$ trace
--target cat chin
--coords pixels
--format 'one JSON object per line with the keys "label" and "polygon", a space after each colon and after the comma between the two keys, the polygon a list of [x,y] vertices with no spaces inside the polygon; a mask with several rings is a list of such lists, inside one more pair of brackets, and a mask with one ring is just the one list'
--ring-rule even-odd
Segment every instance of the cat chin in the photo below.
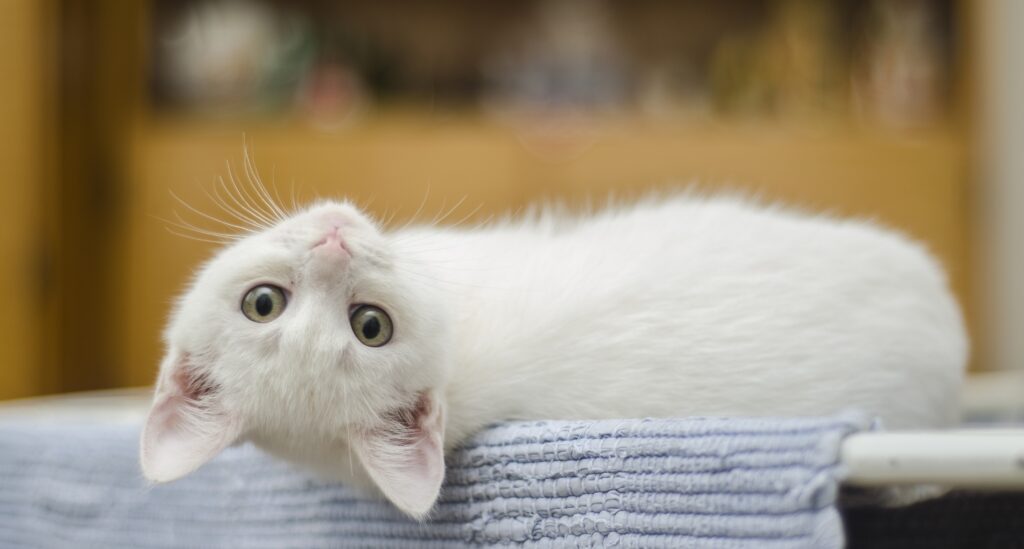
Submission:
{"label": "cat chin", "polygon": [[[319,445],[306,444],[301,446],[296,446],[286,441],[264,436],[250,436],[249,441],[262,450],[275,457],[284,460],[310,472],[321,478],[356,486],[362,489],[377,491],[365,470],[343,436]],[[341,426],[340,431],[344,433],[346,428]]]}
{"label": "cat chin", "polygon": [[[422,434],[423,424],[439,404],[435,399],[436,390],[416,391],[407,401],[413,403],[406,406],[397,406],[389,411],[379,414],[373,421],[363,424],[340,424],[334,427],[323,425],[317,429],[322,434],[314,435],[310,432],[291,431],[283,433],[249,432],[236,443],[250,442],[273,456],[290,461],[329,478],[345,482],[356,480],[368,485],[372,485],[361,466],[352,445],[355,439],[369,437],[380,438],[399,445]],[[320,444],[309,444],[310,439],[320,439]]]}

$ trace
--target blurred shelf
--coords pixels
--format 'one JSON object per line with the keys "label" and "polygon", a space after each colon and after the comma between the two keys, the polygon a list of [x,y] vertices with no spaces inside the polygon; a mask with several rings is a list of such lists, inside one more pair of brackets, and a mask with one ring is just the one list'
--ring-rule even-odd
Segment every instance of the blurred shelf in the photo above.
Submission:
{"label": "blurred shelf", "polygon": [[340,139],[365,137],[421,136],[427,133],[482,133],[503,134],[511,132],[544,131],[552,133],[580,128],[601,136],[626,134],[659,138],[770,138],[775,141],[821,138],[893,143],[961,141],[962,131],[950,123],[939,122],[920,128],[891,128],[838,116],[738,118],[733,119],[713,117],[701,111],[681,112],[663,115],[624,112],[609,112],[521,110],[432,109],[412,107],[391,107],[355,113],[334,123],[321,123],[299,116],[209,117],[198,115],[160,113],[138,117],[136,128],[140,135],[176,135],[214,136],[252,134],[274,134],[313,139]]}
{"label": "blurred shelf", "polygon": [[[395,111],[359,118],[330,129],[288,120],[215,121],[169,117],[150,118],[136,126],[136,169],[145,173],[135,184],[157,182],[162,185],[207,182],[225,171],[225,162],[240,159],[247,144],[260,167],[273,166],[272,174],[332,193],[359,195],[372,191],[385,199],[407,199],[409,190],[428,185],[441,195],[449,193],[512,200],[512,207],[539,197],[620,192],[641,187],[680,185],[695,181],[718,187],[727,182],[740,189],[770,188],[811,207],[846,205],[847,200],[833,200],[870,188],[947,191],[964,184],[966,147],[962,133],[949,125],[918,131],[892,131],[859,127],[846,123],[718,123],[657,120],[643,117],[550,115],[484,116],[467,113],[424,114],[411,111]],[[856,202],[840,211],[871,214]],[[821,187],[812,193],[785,190]]]}

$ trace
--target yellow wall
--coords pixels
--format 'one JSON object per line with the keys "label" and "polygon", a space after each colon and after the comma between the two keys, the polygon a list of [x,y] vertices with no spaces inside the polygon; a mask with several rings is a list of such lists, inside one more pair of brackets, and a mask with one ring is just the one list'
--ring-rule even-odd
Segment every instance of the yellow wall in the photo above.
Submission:
{"label": "yellow wall", "polygon": [[39,253],[41,242],[39,217],[43,188],[42,144],[44,123],[42,23],[45,3],[35,0],[5,0],[2,5],[3,13],[0,19],[0,108],[0,165],[3,171],[0,181],[0,286],[3,290],[0,311],[0,398],[26,396],[39,391],[40,373],[38,363],[41,292],[38,270]]}

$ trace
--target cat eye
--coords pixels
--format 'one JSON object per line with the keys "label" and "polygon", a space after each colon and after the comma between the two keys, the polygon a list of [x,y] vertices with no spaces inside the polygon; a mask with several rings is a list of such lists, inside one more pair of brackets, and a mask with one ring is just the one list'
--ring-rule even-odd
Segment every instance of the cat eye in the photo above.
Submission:
{"label": "cat eye", "polygon": [[284,291],[279,287],[271,285],[261,285],[253,288],[244,296],[241,306],[242,313],[251,321],[263,323],[270,322],[278,317],[284,310],[287,303]]}
{"label": "cat eye", "polygon": [[350,316],[350,323],[354,333],[362,344],[372,347],[379,347],[388,343],[392,337],[393,331],[392,321],[386,312],[378,307],[370,305],[363,305],[356,308]]}

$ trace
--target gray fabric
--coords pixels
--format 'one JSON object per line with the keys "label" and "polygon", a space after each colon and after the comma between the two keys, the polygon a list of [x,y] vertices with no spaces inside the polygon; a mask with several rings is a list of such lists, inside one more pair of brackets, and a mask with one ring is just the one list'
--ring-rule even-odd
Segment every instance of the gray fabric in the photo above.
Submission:
{"label": "gray fabric", "polygon": [[843,436],[868,425],[854,416],[817,419],[703,419],[509,423],[481,432],[451,457],[443,496],[431,520],[421,524],[403,517],[388,504],[343,486],[314,479],[247,446],[232,448],[190,477],[167,485],[146,486],[136,463],[138,426],[50,424],[0,424],[0,547],[226,547],[450,547],[501,544],[536,547],[568,546],[774,548],[843,546],[842,524],[836,508],[838,447]]}

